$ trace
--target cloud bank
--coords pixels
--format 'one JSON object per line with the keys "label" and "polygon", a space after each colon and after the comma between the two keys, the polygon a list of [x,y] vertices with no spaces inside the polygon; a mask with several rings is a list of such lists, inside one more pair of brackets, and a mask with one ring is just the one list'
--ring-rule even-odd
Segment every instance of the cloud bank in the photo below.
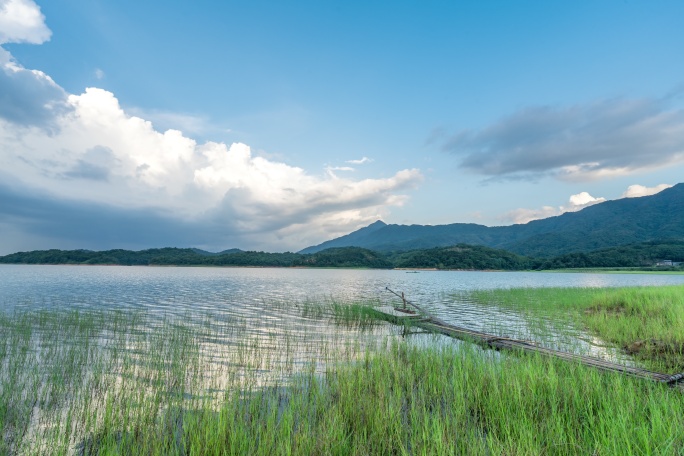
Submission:
{"label": "cloud bank", "polygon": [[[560,215],[567,212],[575,212],[595,204],[601,203],[608,200],[603,197],[595,198],[587,192],[582,192],[570,196],[567,204],[556,207],[554,206],[544,206],[538,209],[518,208],[503,215],[500,220],[505,223],[521,224],[536,220]],[[653,195],[673,186],[669,184],[662,184],[652,187],[647,187],[636,184],[628,187],[626,191],[621,194],[620,198],[629,198],[647,196]]]}
{"label": "cloud bank", "polygon": [[460,168],[494,178],[507,178],[512,179],[550,175],[565,181],[591,181],[606,177],[621,176],[657,168],[684,161],[684,111],[671,106],[668,99],[631,99],[617,98],[588,104],[565,107],[540,106],[523,109],[483,129],[461,131],[444,141],[443,148],[461,157]]}
{"label": "cloud bank", "polygon": [[[416,186],[423,178],[417,169],[405,169],[385,178],[354,180],[323,171],[318,176],[295,166],[253,155],[247,144],[199,143],[176,129],[158,131],[151,122],[124,111],[113,93],[93,87],[80,94],[68,94],[45,73],[24,68],[0,47],[0,225],[13,234],[11,245],[0,243],[0,252],[32,247],[40,238],[53,247],[126,248],[174,245],[221,249],[234,246],[278,250],[285,248],[296,249],[354,229],[386,215],[389,208],[403,204],[407,197],[401,193]],[[28,0],[0,0],[0,39],[6,42],[42,43],[51,36],[38,7]]]}

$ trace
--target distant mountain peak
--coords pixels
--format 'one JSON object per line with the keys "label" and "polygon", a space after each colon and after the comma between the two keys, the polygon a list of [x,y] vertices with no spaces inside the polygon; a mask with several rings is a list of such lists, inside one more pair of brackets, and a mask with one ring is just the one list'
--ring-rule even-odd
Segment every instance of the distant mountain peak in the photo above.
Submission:
{"label": "distant mountain peak", "polygon": [[469,223],[457,223],[446,225],[389,225],[379,220],[367,226],[346,235],[303,249],[300,253],[314,253],[328,248],[353,246],[382,251],[402,251],[440,247],[463,243],[508,250],[519,254],[546,257],[574,252],[582,252],[663,238],[684,238],[684,184],[680,183],[653,195],[636,198],[623,198],[592,205],[576,212],[568,212],[561,215],[508,226],[490,227]]}
{"label": "distant mountain peak", "polygon": [[369,225],[341,237],[313,246],[308,247],[298,252],[301,254],[308,254],[313,253],[330,248],[354,246],[354,243],[359,241],[388,226],[385,222],[378,220]]}

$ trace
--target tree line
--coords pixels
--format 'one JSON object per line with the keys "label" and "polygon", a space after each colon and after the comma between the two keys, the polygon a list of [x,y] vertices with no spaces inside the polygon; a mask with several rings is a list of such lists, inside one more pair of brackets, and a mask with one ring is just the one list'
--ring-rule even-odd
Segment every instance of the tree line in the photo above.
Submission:
{"label": "tree line", "polygon": [[303,254],[290,252],[278,253],[233,250],[227,253],[212,254],[195,249],[167,248],[134,251],[118,249],[103,251],[77,250],[49,250],[20,252],[0,257],[0,263],[19,264],[123,265],[132,266],[164,265],[187,266],[307,267],[342,268],[406,268],[485,270],[538,270],[580,268],[664,268],[655,266],[657,261],[666,260],[684,263],[684,240],[670,239],[628,245],[580,253],[571,253],[550,258],[534,258],[515,254],[508,251],[478,245],[458,244],[454,246],[391,252],[379,252],[357,247],[330,248],[313,254]]}

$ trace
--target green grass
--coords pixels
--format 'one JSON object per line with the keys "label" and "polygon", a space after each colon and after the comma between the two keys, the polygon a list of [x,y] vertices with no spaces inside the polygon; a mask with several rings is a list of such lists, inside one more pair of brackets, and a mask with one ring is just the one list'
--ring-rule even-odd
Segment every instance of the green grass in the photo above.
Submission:
{"label": "green grass", "polygon": [[[592,370],[579,365],[535,356],[510,356],[460,343],[417,346],[387,333],[388,326],[368,321],[367,305],[349,305],[328,300],[317,307],[314,301],[287,306],[288,311],[297,310],[301,318],[282,325],[272,321],[270,333],[253,332],[251,322],[238,318],[220,318],[214,315],[178,317],[107,311],[29,311],[0,316],[0,455],[137,454],[145,455],[318,454],[360,455],[375,454],[684,454],[684,394],[659,384]],[[296,321],[324,326],[325,337],[299,331]]]}
{"label": "green grass", "polygon": [[470,293],[468,297],[482,304],[502,306],[537,315],[543,315],[558,322],[573,322],[586,328],[601,339],[619,347],[652,369],[673,372],[684,372],[684,286],[667,286],[662,287],[598,288],[526,288],[478,291]]}
{"label": "green grass", "polygon": [[230,393],[217,410],[207,407],[185,411],[171,410],[154,425],[122,433],[115,428],[102,431],[88,442],[104,454],[337,454],[342,455],[399,454],[676,454],[684,449],[684,419],[681,414],[684,396],[661,385],[647,383],[617,375],[607,375],[571,364],[535,357],[493,359],[475,348],[420,349],[395,342],[380,354],[368,354],[357,364],[330,370],[323,376],[303,375],[287,390],[264,390],[247,395],[243,392]]}
{"label": "green grass", "polygon": [[684,269],[676,268],[669,268],[647,267],[641,268],[627,267],[623,268],[617,267],[611,268],[607,267],[605,268],[575,268],[555,269],[539,270],[534,272],[549,273],[595,273],[618,274],[642,274],[665,275],[680,275],[684,274]]}

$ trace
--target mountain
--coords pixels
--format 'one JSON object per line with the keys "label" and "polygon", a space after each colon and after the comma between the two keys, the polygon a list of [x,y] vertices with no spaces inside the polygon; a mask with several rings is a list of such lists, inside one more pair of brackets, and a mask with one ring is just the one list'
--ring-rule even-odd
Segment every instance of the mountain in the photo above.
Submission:
{"label": "mountain", "polygon": [[540,260],[525,257],[499,249],[475,245],[459,244],[453,246],[414,250],[389,254],[388,258],[395,268],[409,269],[414,268],[456,269],[477,270],[525,270],[538,268]]}
{"label": "mountain", "polygon": [[387,227],[387,224],[379,220],[366,227],[362,228],[347,235],[331,240],[319,245],[306,248],[298,252],[301,254],[308,254],[318,252],[329,248],[333,248],[355,246],[359,246],[360,243],[364,243],[372,234],[383,228]]}
{"label": "mountain", "polygon": [[601,249],[589,252],[572,253],[537,261],[537,269],[597,268],[649,268],[657,270],[663,270],[665,265],[655,266],[659,262],[669,261],[676,263],[670,266],[684,265],[684,239],[672,239],[670,240],[659,240]]}
{"label": "mountain", "polygon": [[423,225],[388,225],[379,221],[347,235],[304,249],[300,253],[312,253],[332,247],[354,246],[381,251],[404,251],[448,246],[458,244],[482,245],[506,250],[522,255],[537,257],[549,257],[576,252],[583,252],[641,242],[663,239],[684,239],[684,184],[680,183],[655,195],[637,198],[623,198],[594,205],[577,212],[571,212],[549,218],[511,226],[489,227],[483,225],[458,223],[446,225],[427,226]]}

